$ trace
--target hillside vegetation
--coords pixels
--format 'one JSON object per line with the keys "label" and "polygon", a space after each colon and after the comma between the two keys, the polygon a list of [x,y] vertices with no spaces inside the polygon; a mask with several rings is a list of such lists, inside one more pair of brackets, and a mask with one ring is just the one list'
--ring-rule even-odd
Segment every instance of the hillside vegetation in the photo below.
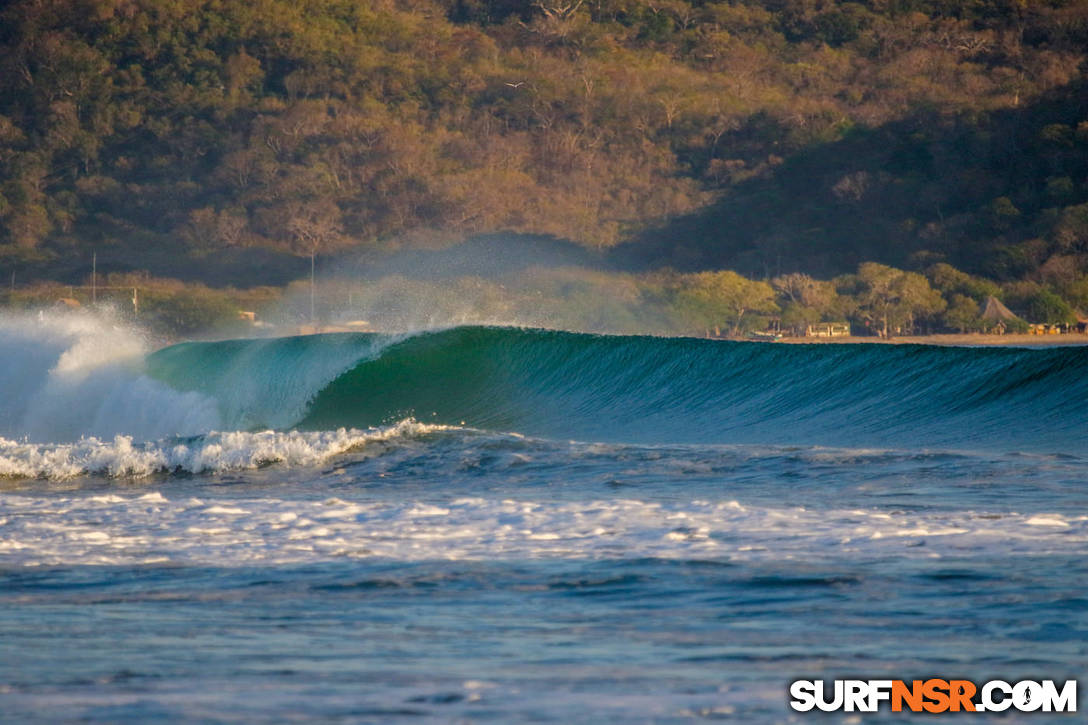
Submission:
{"label": "hillside vegetation", "polygon": [[301,270],[290,259],[362,246],[426,245],[496,231],[551,235],[605,251],[632,267],[665,265],[685,271],[728,268],[762,280],[801,271],[828,278],[873,260],[921,272],[941,262],[1007,285],[1059,295],[1067,306],[1087,306],[1088,250],[1088,3],[1083,0],[734,0],[730,2],[665,0],[14,0],[0,10],[0,262],[31,278],[79,279],[94,248],[108,269],[243,285],[285,282]]}

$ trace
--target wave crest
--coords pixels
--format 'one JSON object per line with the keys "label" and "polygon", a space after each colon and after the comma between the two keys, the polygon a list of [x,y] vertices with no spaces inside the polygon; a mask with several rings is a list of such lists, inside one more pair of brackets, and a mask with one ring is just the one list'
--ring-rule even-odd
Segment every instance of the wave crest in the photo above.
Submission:
{"label": "wave crest", "polygon": [[335,456],[373,444],[403,437],[414,437],[443,428],[405,420],[391,426],[367,430],[343,429],[315,432],[288,431],[216,432],[184,439],[169,439],[152,442],[135,442],[131,436],[118,435],[111,440],[100,440],[93,437],[67,444],[38,444],[0,439],[0,476],[19,479],[31,478],[65,480],[92,474],[114,477],[143,477],[159,473],[217,473],[258,468],[274,464],[293,466],[318,465]]}

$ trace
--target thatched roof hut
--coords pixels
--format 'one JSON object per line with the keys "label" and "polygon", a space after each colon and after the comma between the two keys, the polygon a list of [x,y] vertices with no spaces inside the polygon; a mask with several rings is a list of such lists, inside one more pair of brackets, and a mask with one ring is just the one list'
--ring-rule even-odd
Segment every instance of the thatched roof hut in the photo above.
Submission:
{"label": "thatched roof hut", "polygon": [[999,300],[995,297],[991,295],[987,298],[985,306],[980,316],[984,320],[996,322],[1015,320],[1019,318]]}

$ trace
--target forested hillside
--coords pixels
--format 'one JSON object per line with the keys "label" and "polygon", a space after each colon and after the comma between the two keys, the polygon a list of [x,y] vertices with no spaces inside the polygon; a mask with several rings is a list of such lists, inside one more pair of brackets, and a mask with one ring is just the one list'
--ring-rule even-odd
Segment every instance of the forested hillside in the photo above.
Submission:
{"label": "forested hillside", "polygon": [[14,0],[0,10],[0,263],[60,277],[84,268],[91,248],[116,269],[146,269],[155,274],[196,277],[249,249],[274,256],[324,254],[348,247],[427,243],[498,231],[552,235],[594,248],[620,247],[619,259],[688,269],[729,267],[760,278],[801,270],[829,277],[872,260],[920,270],[940,261],[1001,281],[1029,279],[1062,290],[1082,278],[1088,261],[1088,3],[1083,0],[731,0],[402,0]]}

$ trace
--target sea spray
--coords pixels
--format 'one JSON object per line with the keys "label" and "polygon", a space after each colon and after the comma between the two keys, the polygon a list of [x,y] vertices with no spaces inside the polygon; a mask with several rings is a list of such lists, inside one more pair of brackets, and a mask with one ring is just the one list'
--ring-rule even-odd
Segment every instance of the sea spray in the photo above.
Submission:
{"label": "sea spray", "polygon": [[107,313],[45,311],[33,313],[7,313],[0,317],[0,359],[4,360],[5,372],[0,381],[0,435],[9,438],[25,438],[40,442],[74,441],[84,436],[112,437],[123,433],[145,441],[172,435],[190,435],[217,428],[220,420],[213,400],[199,393],[177,391],[144,375],[144,359],[148,346],[139,331],[127,326]]}

